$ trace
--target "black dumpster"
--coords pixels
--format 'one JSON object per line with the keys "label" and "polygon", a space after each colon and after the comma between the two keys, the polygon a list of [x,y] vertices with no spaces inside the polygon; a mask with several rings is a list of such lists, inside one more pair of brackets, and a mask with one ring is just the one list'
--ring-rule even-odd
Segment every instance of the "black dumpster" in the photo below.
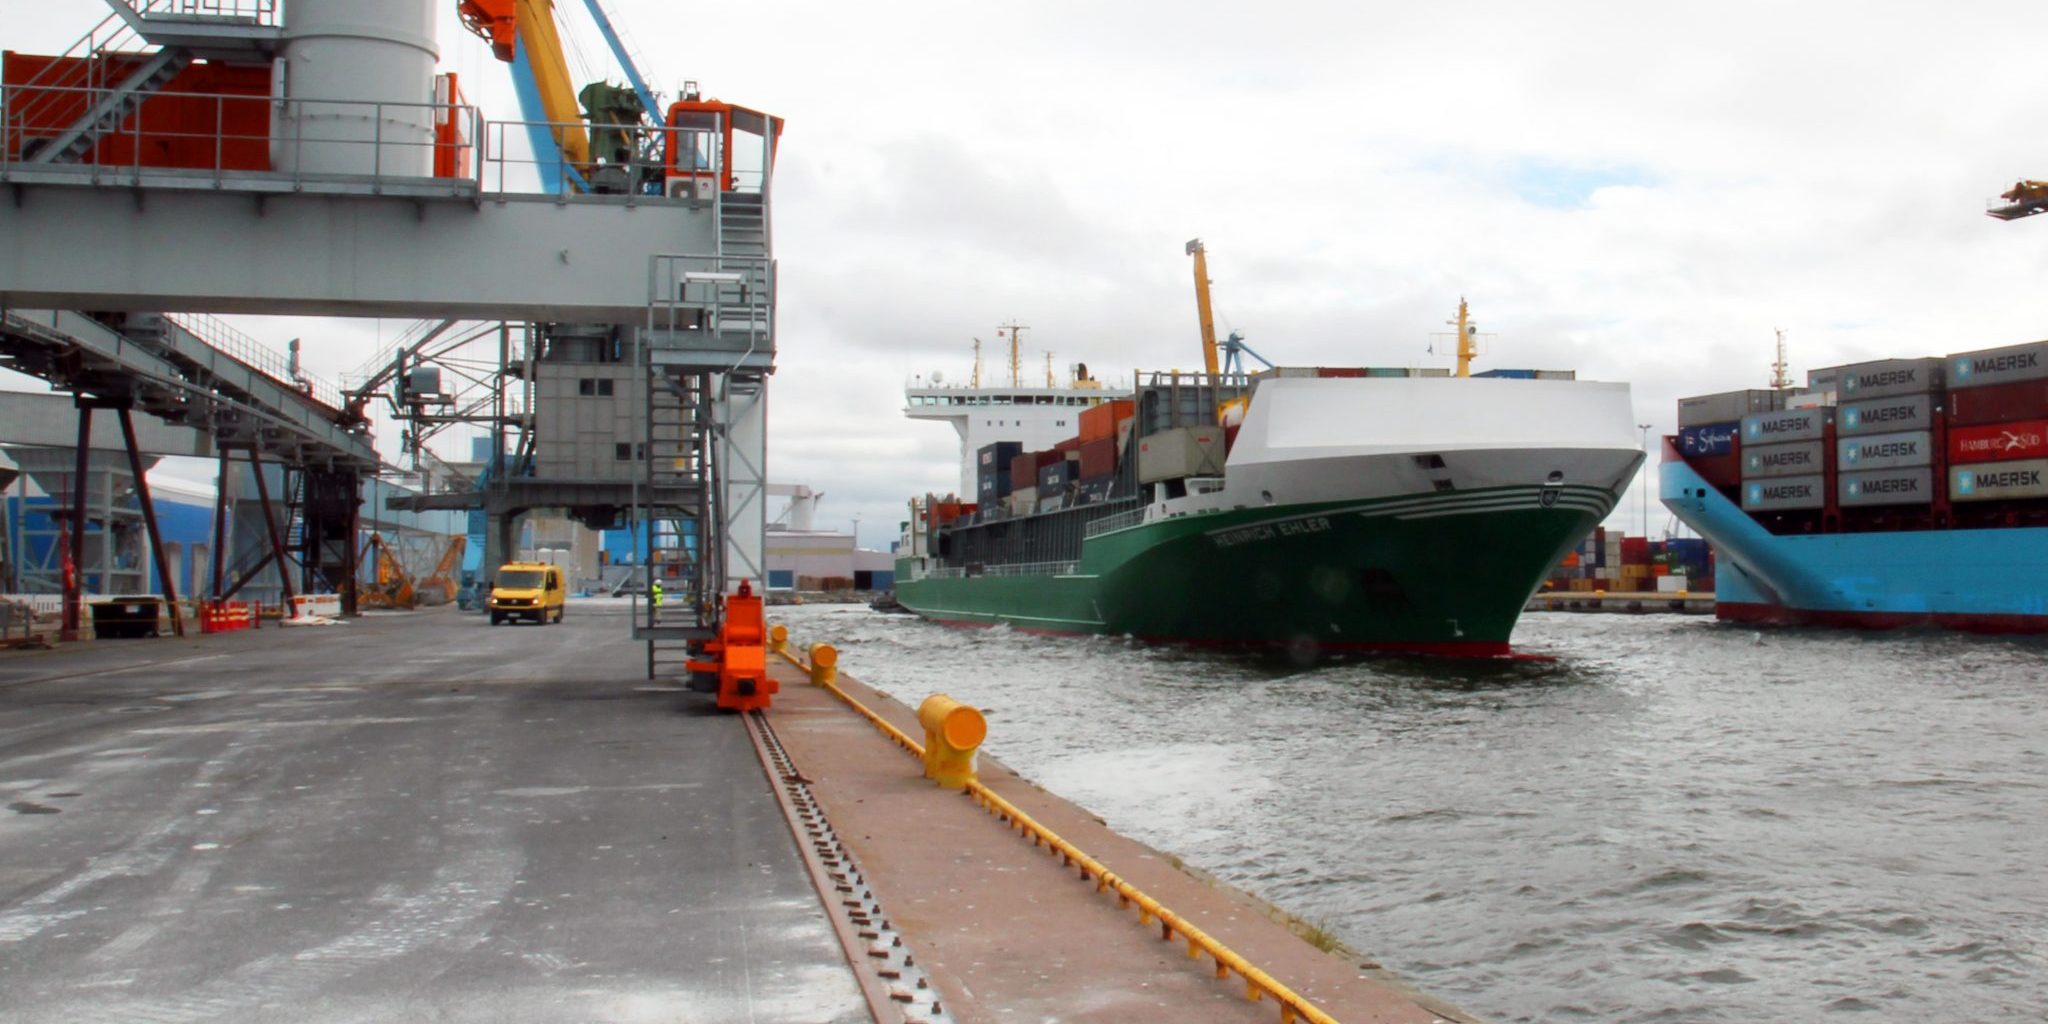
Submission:
{"label": "black dumpster", "polygon": [[93,603],[91,607],[93,635],[97,639],[142,638],[157,636],[162,602],[160,598],[148,597],[115,599]]}

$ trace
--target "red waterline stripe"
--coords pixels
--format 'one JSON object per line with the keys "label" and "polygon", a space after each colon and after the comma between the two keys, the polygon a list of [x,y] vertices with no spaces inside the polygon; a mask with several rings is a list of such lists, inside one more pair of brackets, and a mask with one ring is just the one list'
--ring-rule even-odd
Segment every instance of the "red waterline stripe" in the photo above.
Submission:
{"label": "red waterline stripe", "polygon": [[1911,613],[1792,609],[1770,604],[1721,602],[1716,607],[1716,618],[1726,621],[1754,624],[1823,626],[1836,628],[1881,630],[1925,626],[1934,626],[1969,632],[1995,634],[2029,634],[2048,633],[2048,616],[1986,613]]}
{"label": "red waterline stripe", "polygon": [[[1482,641],[1422,642],[1343,642],[1317,642],[1317,651],[1366,654],[1395,654],[1467,659],[1500,659],[1535,662],[1555,661],[1555,656],[1514,651],[1507,642]],[[1293,645],[1283,641],[1241,641],[1179,638],[1155,636],[1135,636],[1136,641],[1147,644],[1218,649],[1263,649],[1287,651]],[[1098,635],[1085,632],[1010,624],[1014,632],[1040,636],[1079,637]],[[933,618],[928,621],[955,628],[990,628],[1004,623]]]}

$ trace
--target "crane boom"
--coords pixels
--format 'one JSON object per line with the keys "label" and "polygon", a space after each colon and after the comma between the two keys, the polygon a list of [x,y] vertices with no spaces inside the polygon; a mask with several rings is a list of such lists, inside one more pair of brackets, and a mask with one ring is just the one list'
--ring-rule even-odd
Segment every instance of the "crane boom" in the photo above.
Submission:
{"label": "crane boom", "polygon": [[2012,220],[2048,212],[2048,181],[2020,180],[2013,188],[1998,196],[2006,205],[1990,207],[1987,211],[1988,215],[2001,220]]}
{"label": "crane boom", "polygon": [[458,14],[466,27],[490,43],[497,58],[513,65],[514,81],[523,112],[529,121],[546,122],[531,127],[537,159],[547,165],[549,149],[560,153],[564,174],[543,174],[543,181],[551,185],[566,176],[587,192],[581,170],[589,165],[589,144],[555,18],[552,0],[457,0]]}
{"label": "crane boom", "polygon": [[1185,252],[1192,256],[1197,306],[1206,372],[1212,377],[1220,373],[1218,350],[1206,268],[1205,248],[1199,238],[1186,243]]}

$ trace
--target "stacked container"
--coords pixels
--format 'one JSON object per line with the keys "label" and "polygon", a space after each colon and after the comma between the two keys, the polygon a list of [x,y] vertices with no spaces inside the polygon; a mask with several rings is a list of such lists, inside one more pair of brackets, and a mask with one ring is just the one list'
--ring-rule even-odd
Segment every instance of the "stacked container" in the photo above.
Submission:
{"label": "stacked container", "polygon": [[1741,506],[1751,512],[1807,511],[1826,506],[1825,445],[1833,410],[1822,408],[1751,413],[1740,420]]}
{"label": "stacked container", "polygon": [[1748,415],[1783,409],[1784,393],[1768,390],[1743,390],[1681,399],[1678,411],[1678,445],[1681,452],[1707,482],[1720,487],[1734,487],[1742,476],[1736,453],[1741,422]]}
{"label": "stacked container", "polygon": [[2014,346],[1954,354],[1944,360],[1948,375],[1948,489],[1951,502],[2048,499],[2048,341]]}
{"label": "stacked container", "polygon": [[992,509],[1001,505],[1012,489],[1010,476],[1012,460],[1023,450],[1020,442],[996,442],[979,449],[977,455],[977,490],[979,506],[984,509]]}
{"label": "stacked container", "polygon": [[1839,367],[1835,386],[1841,401],[1837,411],[1835,501],[1843,508],[1883,506],[1927,506],[1935,500],[1933,427],[1942,402],[1942,360],[1927,358],[1886,360]]}

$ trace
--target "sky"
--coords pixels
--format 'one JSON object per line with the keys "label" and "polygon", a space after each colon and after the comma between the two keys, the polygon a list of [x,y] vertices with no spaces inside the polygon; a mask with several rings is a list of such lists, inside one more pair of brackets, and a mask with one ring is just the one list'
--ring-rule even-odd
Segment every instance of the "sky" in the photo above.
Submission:
{"label": "sky", "polygon": [[[819,525],[845,528],[859,515],[864,546],[887,547],[908,495],[957,487],[957,439],[947,427],[903,418],[902,387],[913,373],[966,378],[973,341],[1013,318],[1025,324],[1026,368],[1082,361],[1112,377],[1200,362],[1186,240],[1205,240],[1219,321],[1279,363],[1448,366],[1427,348],[1464,296],[1493,343],[1484,367],[1575,368],[1583,378],[1628,382],[1651,437],[1674,430],[1677,396],[1766,385],[1777,328],[1785,331],[1795,371],[1870,358],[1936,354],[2048,337],[2048,218],[2004,224],[1984,216],[1985,201],[2021,177],[2048,177],[2048,117],[2040,105],[2048,9],[2016,4],[1239,3],[702,3],[607,0],[659,91],[695,79],[707,93],[787,118],[774,192],[781,335],[770,401],[770,477],[825,491]],[[306,337],[308,366],[331,373],[355,367],[405,323],[243,321],[260,340]],[[439,11],[443,61],[490,117],[517,119],[507,73],[454,19]],[[102,15],[98,3],[69,0],[9,16],[8,48],[59,52]],[[579,1],[559,4],[582,68],[603,74],[601,47]],[[1639,494],[1629,493],[1609,524],[1640,530]],[[1669,521],[1651,496],[1651,532]]]}

